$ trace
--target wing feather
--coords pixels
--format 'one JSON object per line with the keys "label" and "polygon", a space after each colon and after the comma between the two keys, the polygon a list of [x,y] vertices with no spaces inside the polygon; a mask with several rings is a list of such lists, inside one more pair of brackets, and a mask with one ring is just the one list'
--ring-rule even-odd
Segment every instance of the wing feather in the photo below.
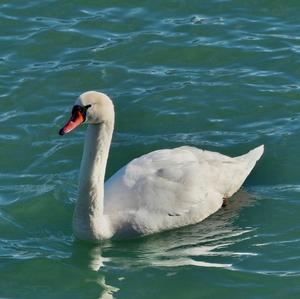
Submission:
{"label": "wing feather", "polygon": [[158,213],[169,215],[180,215],[188,213],[193,207],[206,200],[210,193],[215,193],[215,190],[209,190],[209,186],[204,177],[208,172],[209,164],[206,159],[199,159],[199,157],[204,151],[187,147],[182,147],[171,150],[168,149],[156,151],[143,156],[132,161],[116,173],[105,185],[105,205],[106,209],[115,211],[127,209],[144,209]]}

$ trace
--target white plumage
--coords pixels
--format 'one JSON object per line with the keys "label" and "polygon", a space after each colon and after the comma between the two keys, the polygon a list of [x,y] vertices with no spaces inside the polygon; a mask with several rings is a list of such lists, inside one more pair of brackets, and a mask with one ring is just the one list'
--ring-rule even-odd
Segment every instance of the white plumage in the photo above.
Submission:
{"label": "white plumage", "polygon": [[135,233],[148,234],[169,229],[199,222],[218,210],[222,205],[224,198],[229,198],[239,189],[261,155],[264,147],[259,147],[245,155],[237,158],[232,158],[213,152],[205,151],[192,147],[185,146],[173,149],[167,149],[155,151],[133,160],[121,169],[105,183],[105,201],[104,212],[111,216],[118,229],[125,230],[126,233]]}
{"label": "white plumage", "polygon": [[199,222],[221,208],[224,198],[229,198],[239,189],[263,153],[263,146],[256,148],[245,155],[233,158],[214,152],[205,151],[194,147],[184,146],[178,148],[158,150],[135,159],[122,168],[108,180],[103,189],[106,164],[114,123],[114,112],[112,102],[106,95],[96,92],[88,92],[81,95],[76,104],[82,107],[91,106],[86,113],[86,122],[91,123],[88,127],[80,173],[79,196],[75,209],[73,225],[75,235],[80,239],[99,240],[114,237],[126,237],[136,235],[145,235]]}

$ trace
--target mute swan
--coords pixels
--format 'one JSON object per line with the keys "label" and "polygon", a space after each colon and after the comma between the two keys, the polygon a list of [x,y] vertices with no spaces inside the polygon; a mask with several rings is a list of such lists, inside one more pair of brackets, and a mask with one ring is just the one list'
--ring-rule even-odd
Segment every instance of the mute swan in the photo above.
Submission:
{"label": "mute swan", "polygon": [[223,199],[231,197],[240,187],[262,154],[264,149],[262,145],[244,155],[234,158],[188,146],[154,151],[133,160],[123,167],[104,184],[105,172],[114,125],[114,105],[108,96],[99,92],[89,91],[80,95],[73,108],[71,118],[59,132],[60,136],[68,133],[85,121],[88,125],[80,169],[79,194],[73,217],[73,229],[76,237],[85,240],[97,241],[105,239],[139,235],[145,235],[199,222],[220,209],[223,203]]}

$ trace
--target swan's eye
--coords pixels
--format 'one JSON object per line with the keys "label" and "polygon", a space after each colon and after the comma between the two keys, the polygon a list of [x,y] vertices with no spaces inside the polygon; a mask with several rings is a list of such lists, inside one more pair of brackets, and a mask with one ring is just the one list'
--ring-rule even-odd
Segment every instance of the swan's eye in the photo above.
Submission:
{"label": "swan's eye", "polygon": [[73,106],[72,111],[72,119],[76,119],[79,112],[79,115],[80,113],[83,118],[85,122],[86,117],[86,113],[89,107],[90,109],[91,105],[82,106],[78,105],[74,105],[76,106]]}

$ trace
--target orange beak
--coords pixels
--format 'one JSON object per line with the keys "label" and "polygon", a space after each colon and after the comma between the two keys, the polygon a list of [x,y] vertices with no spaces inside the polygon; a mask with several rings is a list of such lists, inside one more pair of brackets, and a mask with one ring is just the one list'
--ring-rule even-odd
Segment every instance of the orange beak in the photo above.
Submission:
{"label": "orange beak", "polygon": [[70,119],[65,125],[65,126],[60,129],[59,134],[62,135],[66,134],[70,132],[78,126],[85,121],[85,115],[84,111],[81,110],[83,109],[79,109],[80,106],[74,106],[72,111],[72,115]]}

